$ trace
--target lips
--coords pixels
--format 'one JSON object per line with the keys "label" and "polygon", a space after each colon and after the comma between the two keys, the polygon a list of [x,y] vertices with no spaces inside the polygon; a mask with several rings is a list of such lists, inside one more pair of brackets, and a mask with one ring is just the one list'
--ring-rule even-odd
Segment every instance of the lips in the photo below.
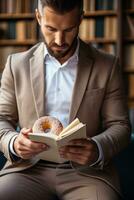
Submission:
{"label": "lips", "polygon": [[53,49],[59,51],[67,49],[64,47],[54,47]]}

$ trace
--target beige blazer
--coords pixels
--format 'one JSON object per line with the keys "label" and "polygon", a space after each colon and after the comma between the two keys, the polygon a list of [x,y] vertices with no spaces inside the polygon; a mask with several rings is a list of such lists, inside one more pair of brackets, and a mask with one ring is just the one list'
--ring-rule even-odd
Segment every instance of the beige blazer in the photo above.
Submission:
{"label": "beige blazer", "polygon": [[[77,168],[78,173],[82,173],[103,180],[113,187],[119,189],[118,179],[117,177],[111,161],[113,157],[127,145],[130,137],[130,130],[124,96],[121,75],[121,71],[119,67],[117,58],[113,56],[97,50],[91,46],[84,43],[85,42],[80,41],[79,61],[78,66],[78,71],[74,89],[69,118],[70,122],[77,117],[83,122],[87,124],[87,136],[95,138],[100,144],[102,148],[104,156],[104,163],[100,163],[93,167],[86,166],[82,167],[72,162],[73,167]],[[37,118],[45,115],[45,78],[44,55],[43,43],[39,43],[28,51],[12,55],[9,56],[7,62],[2,78],[0,96],[0,151],[2,151],[8,160],[3,170],[1,170],[0,175],[25,169],[30,167],[37,163],[39,159],[35,158],[29,160],[19,160],[18,162],[14,161],[9,152],[9,142],[14,135],[18,134],[15,130],[18,123],[21,128],[24,127],[31,128]]]}

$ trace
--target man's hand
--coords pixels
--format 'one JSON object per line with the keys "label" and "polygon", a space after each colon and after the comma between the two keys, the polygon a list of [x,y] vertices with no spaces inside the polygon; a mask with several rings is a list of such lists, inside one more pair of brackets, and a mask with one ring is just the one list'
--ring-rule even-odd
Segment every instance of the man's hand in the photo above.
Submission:
{"label": "man's hand", "polygon": [[95,142],[91,140],[83,139],[76,139],[71,141],[65,146],[60,148],[59,152],[60,152],[61,157],[62,157],[66,159],[70,160],[82,165],[89,164],[89,165],[94,163],[98,159],[99,155],[99,151],[97,146]]}
{"label": "man's hand", "polygon": [[14,145],[14,149],[18,156],[22,158],[23,159],[29,159],[36,155],[37,154],[48,149],[48,146],[47,145],[43,143],[33,142],[28,138],[28,134],[33,131],[31,130],[33,129],[29,129],[23,128],[20,132],[20,133],[16,139],[15,138]]}

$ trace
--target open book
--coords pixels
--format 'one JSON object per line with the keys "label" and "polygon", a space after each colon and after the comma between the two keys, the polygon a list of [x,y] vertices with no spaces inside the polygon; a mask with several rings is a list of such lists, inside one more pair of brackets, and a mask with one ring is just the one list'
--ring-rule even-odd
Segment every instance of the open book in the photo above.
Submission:
{"label": "open book", "polygon": [[86,138],[86,125],[80,122],[78,118],[77,118],[65,128],[63,130],[58,136],[50,132],[48,133],[29,133],[29,138],[33,141],[39,142],[46,143],[49,147],[47,151],[44,151],[38,154],[37,156],[41,159],[58,163],[62,163],[66,161],[66,160],[60,157],[59,150],[58,152],[59,147],[66,145],[70,140],[75,139]]}

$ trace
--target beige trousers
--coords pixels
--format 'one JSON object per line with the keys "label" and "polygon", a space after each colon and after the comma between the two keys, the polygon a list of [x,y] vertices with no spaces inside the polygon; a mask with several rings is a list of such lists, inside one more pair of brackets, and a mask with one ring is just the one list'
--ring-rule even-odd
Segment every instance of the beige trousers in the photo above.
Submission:
{"label": "beige trousers", "polygon": [[45,164],[44,162],[39,162],[37,165],[29,169],[20,172],[12,173],[0,177],[0,200],[119,200],[118,194],[111,188],[107,184],[100,180],[77,174],[75,170],[71,166],[70,164],[54,165]]}

